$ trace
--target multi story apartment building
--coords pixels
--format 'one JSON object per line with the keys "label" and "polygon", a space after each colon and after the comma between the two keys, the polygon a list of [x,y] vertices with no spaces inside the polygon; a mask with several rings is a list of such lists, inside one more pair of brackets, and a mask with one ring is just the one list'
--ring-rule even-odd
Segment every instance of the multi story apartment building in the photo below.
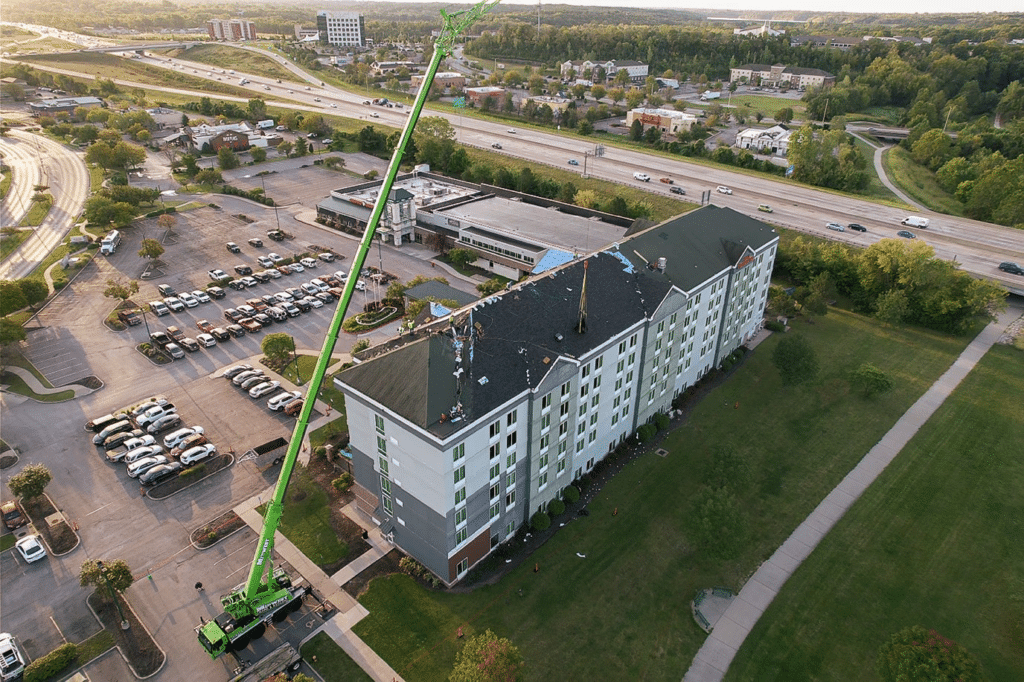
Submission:
{"label": "multi story apartment building", "polygon": [[364,19],[362,14],[351,12],[342,12],[321,10],[317,14],[317,26],[321,43],[325,45],[356,47],[362,47],[366,44],[365,40]]}
{"label": "multi story apartment building", "polygon": [[731,69],[730,81],[759,84],[763,86],[772,87],[786,86],[803,90],[812,87],[829,87],[835,84],[835,75],[819,69],[788,66],[780,64],[771,65],[759,64],[746,64]]}
{"label": "multi story apartment building", "polygon": [[229,41],[256,40],[256,31],[255,24],[249,21],[236,19],[226,20],[214,19],[206,22],[208,35],[211,39]]}
{"label": "multi story apartment building", "polygon": [[460,310],[406,337],[407,342],[346,370],[334,380],[346,399],[357,500],[391,541],[451,585],[570,485],[656,414],[670,409],[672,399],[707,373],[760,329],[779,237],[769,225],[726,208],[708,206],[629,236],[606,250],[573,261]]}

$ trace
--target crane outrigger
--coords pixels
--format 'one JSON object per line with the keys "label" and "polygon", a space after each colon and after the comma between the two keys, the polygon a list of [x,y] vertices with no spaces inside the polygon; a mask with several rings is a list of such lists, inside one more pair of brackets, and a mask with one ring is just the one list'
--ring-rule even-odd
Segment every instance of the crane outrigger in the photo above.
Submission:
{"label": "crane outrigger", "polygon": [[279,622],[299,607],[306,588],[295,585],[285,570],[273,567],[272,557],[275,535],[282,517],[284,496],[308,425],[315,399],[319,392],[357,281],[407,147],[441,61],[452,53],[457,37],[501,0],[483,0],[469,9],[451,13],[441,10],[443,27],[423,81],[390,162],[377,199],[356,253],[340,300],[331,321],[282,464],[282,469],[265,512],[263,525],[247,580],[220,598],[224,612],[211,621],[204,622],[195,628],[200,645],[215,659],[226,652],[243,650],[252,640],[263,636],[268,620]]}

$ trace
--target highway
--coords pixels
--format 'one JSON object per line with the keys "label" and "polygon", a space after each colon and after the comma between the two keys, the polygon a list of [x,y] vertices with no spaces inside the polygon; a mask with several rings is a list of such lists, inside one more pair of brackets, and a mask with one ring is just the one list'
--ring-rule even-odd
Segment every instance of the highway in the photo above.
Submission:
{"label": "highway", "polygon": [[[667,176],[686,191],[686,198],[699,203],[702,192],[711,191],[711,202],[778,225],[865,247],[883,238],[895,238],[905,216],[912,214],[930,218],[930,228],[910,230],[934,248],[938,257],[959,263],[965,271],[1000,282],[1015,293],[1024,295],[1024,278],[999,271],[996,266],[1003,261],[1024,262],[1024,232],[979,221],[885,205],[769,177],[702,165],[684,160],[606,145],[604,158],[587,160],[587,175],[665,195],[671,186],[657,181]],[[371,96],[345,91],[329,86],[321,87],[315,77],[293,68],[304,80],[278,82],[274,79],[216,68],[200,63],[146,54],[143,62],[248,89],[272,106],[346,116],[401,129],[410,108],[394,109],[362,104]],[[565,168],[570,157],[581,163],[572,170],[582,172],[584,153],[602,141],[601,137],[583,138],[578,136],[481,120],[447,111],[424,110],[424,115],[441,116],[451,121],[460,143],[488,150],[495,141],[501,143],[504,155]],[[826,231],[827,222],[860,223],[868,229],[868,233]],[[129,86],[171,91],[198,97],[210,94],[125,82]],[[637,170],[651,175],[651,183],[638,183],[632,176]],[[288,60],[269,52],[256,50],[285,65]],[[734,190],[731,196],[715,192],[719,184]],[[759,204],[771,205],[773,214],[757,211]],[[242,77],[250,83],[240,86]]]}

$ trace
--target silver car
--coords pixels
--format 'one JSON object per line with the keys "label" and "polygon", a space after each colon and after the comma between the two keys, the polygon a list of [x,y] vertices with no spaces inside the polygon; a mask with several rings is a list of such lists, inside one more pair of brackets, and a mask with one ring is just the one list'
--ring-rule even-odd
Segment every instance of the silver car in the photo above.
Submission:
{"label": "silver car", "polygon": [[138,460],[128,465],[127,470],[129,477],[136,478],[143,473],[155,466],[168,463],[168,457],[161,455],[146,457]]}
{"label": "silver car", "polygon": [[134,449],[127,452],[122,460],[129,465],[137,461],[149,457],[160,455],[165,451],[161,445],[151,445]]}

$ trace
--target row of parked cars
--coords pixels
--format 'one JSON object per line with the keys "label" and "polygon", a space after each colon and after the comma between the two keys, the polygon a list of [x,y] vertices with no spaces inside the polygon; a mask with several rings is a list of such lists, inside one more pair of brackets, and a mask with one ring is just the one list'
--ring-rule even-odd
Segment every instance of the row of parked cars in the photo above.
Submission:
{"label": "row of parked cars", "polygon": [[[15,544],[15,548],[26,563],[32,563],[42,559],[47,555],[46,550],[38,534],[28,534],[18,539]],[[28,521],[17,502],[11,501],[0,504],[0,514],[6,527],[12,531],[26,525]],[[0,680],[13,679],[4,677],[0,674]]]}
{"label": "row of parked cars", "polygon": [[86,428],[94,432],[93,442],[103,450],[105,458],[111,463],[125,463],[129,477],[138,479],[145,486],[151,486],[178,475],[185,468],[217,454],[216,446],[208,442],[203,426],[184,426],[175,406],[164,396],[152,396],[144,401],[119,412],[103,416],[89,422]]}
{"label": "row of parked cars", "polygon": [[289,416],[296,416],[302,408],[303,402],[302,393],[298,391],[287,391],[277,392],[280,387],[280,382],[269,378],[262,369],[254,369],[250,364],[238,364],[227,369],[222,375],[225,379],[231,380],[234,385],[247,392],[252,399],[259,399],[278,392],[267,400],[267,407],[273,411],[282,411]]}

